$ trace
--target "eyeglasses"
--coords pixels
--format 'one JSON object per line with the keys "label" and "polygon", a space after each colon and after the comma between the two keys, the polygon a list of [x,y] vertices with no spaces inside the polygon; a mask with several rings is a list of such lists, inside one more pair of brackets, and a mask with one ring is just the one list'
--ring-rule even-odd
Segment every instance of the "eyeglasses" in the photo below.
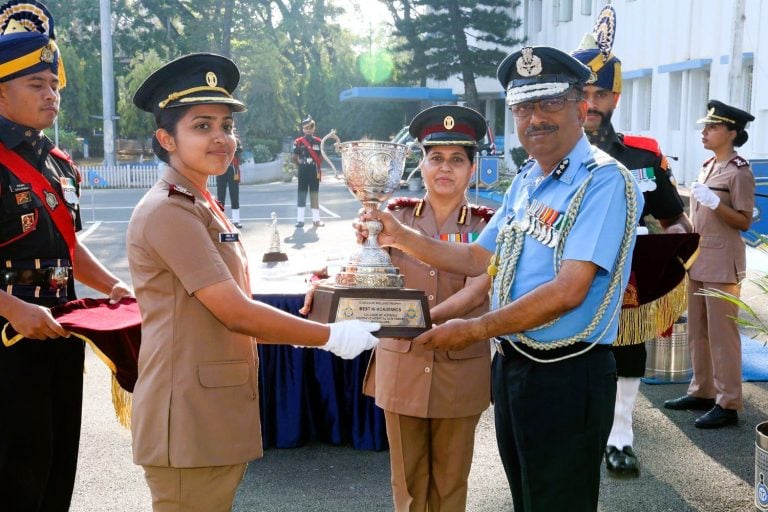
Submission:
{"label": "eyeglasses", "polygon": [[567,102],[578,102],[582,99],[572,98],[564,96],[559,96],[552,98],[544,99],[537,101],[533,101],[518,103],[510,106],[510,110],[513,115],[518,118],[523,118],[531,116],[535,108],[535,105],[538,104],[541,111],[547,113],[554,113],[562,110]]}

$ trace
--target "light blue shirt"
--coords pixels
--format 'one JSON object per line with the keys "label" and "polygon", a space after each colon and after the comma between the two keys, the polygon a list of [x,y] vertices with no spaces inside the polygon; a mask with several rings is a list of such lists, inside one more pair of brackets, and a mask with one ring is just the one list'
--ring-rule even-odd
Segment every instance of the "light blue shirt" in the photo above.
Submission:
{"label": "light blue shirt", "polygon": [[[564,246],[562,260],[589,261],[600,267],[582,304],[562,316],[553,326],[524,332],[527,336],[544,343],[572,336],[583,331],[594,317],[608,290],[611,272],[616,264],[625,228],[627,209],[624,179],[616,167],[620,164],[589,143],[584,135],[567,156],[569,164],[557,179],[554,172],[545,178],[537,161],[525,167],[515,178],[504,196],[503,203],[476,242],[491,252],[496,252],[496,241],[500,228],[513,220],[524,221],[528,215],[527,209],[531,204],[543,205],[563,214],[579,188],[591,172],[594,176],[585,193],[579,210]],[[514,281],[509,292],[511,302],[553,279],[556,274],[554,259],[555,249],[526,233],[523,248],[517,264]],[[611,344],[617,337],[621,303],[631,270],[631,259],[635,241],[633,237],[619,286],[614,291],[605,314],[598,325],[584,341]],[[633,227],[638,224],[644,203],[642,194],[633,178],[637,201],[636,218],[631,220]],[[612,162],[589,171],[587,164],[599,153],[599,162],[608,159]],[[498,287],[494,281],[492,309],[499,308]],[[507,333],[510,339],[515,341],[515,333]]]}

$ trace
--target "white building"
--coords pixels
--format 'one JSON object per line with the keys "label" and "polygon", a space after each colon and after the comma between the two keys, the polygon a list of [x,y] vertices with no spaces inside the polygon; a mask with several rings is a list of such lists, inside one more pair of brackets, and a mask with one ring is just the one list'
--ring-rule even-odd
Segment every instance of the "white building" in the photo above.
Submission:
{"label": "white building", "polygon": [[[614,53],[622,62],[624,84],[622,98],[612,121],[619,131],[653,137],[660,141],[663,152],[678,159],[671,162],[677,181],[688,184],[696,179],[701,162],[712,155],[702,147],[698,119],[705,115],[707,99],[718,99],[751,112],[758,119],[748,125],[749,140],[738,152],[749,160],[768,159],[768,75],[768,0],[550,0],[521,0],[513,13],[524,21],[516,37],[526,39],[526,45],[548,45],[570,52],[577,47],[583,35],[592,30],[597,14],[608,3],[613,5],[617,14]],[[486,100],[486,116],[493,121],[504,112],[505,148],[518,146],[513,121],[507,110],[500,107],[503,100],[501,88],[497,81],[484,78],[477,81],[481,97]],[[463,85],[457,78],[449,81],[429,84],[452,87],[457,94],[463,94]]]}

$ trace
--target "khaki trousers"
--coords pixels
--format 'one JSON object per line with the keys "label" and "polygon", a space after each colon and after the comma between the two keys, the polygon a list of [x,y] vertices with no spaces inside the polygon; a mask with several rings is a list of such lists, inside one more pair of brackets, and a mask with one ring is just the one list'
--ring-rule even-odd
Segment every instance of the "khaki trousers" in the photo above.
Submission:
{"label": "khaki trousers", "polygon": [[691,396],[702,398],[714,398],[717,404],[726,409],[742,409],[742,376],[741,341],[737,323],[729,317],[738,317],[738,307],[723,299],[695,295],[702,289],[716,289],[738,297],[740,293],[740,284],[713,283],[690,280],[688,295],[688,336],[693,372],[693,377],[687,392]]}
{"label": "khaki trousers", "polygon": [[395,512],[457,512],[464,511],[466,506],[468,479],[473,455],[475,431],[481,414],[466,417],[441,419],[419,418],[402,415],[384,410],[390,450],[391,480]]}
{"label": "khaki trousers", "polygon": [[236,490],[243,477],[247,464],[196,468],[182,468],[143,466],[145,475],[152,497],[153,512],[227,512],[231,511]]}

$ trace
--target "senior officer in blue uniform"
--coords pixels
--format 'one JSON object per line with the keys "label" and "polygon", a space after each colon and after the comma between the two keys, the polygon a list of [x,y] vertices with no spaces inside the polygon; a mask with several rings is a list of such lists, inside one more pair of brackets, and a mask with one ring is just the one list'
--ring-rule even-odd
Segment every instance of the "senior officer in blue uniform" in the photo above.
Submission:
{"label": "senior officer in blue uniform", "polygon": [[[582,129],[587,109],[581,90],[591,71],[569,55],[551,47],[526,47],[508,56],[498,68],[498,78],[507,92],[507,103],[516,119],[517,134],[532,158],[523,166],[505,195],[502,205],[474,244],[450,244],[427,238],[400,224],[384,211],[367,214],[362,218],[378,217],[385,227],[377,239],[382,245],[395,247],[441,269],[476,276],[487,270],[493,276],[491,312],[476,318],[450,320],[417,337],[414,342],[446,350],[458,350],[480,339],[493,338],[497,350],[491,370],[498,446],[510,486],[516,511],[597,510],[602,455],[611,427],[616,389],[616,368],[610,345],[616,337],[623,292],[628,280],[636,227],[644,203],[636,182],[624,167],[589,143]],[[360,227],[362,238],[368,234]]]}
{"label": "senior officer in blue uniform", "polygon": [[[610,121],[620,98],[622,82],[621,62],[613,52],[616,21],[614,8],[609,5],[602,10],[592,33],[586,34],[579,47],[571,55],[591,69],[593,75],[584,88],[588,109],[584,128],[590,142],[624,164],[636,177],[645,201],[641,222],[644,226],[648,215],[657,220],[666,233],[686,233],[692,231],[692,226],[684,211],[684,205],[676,188],[667,159],[663,154],[657,141],[648,137],[633,136],[617,133]],[[639,463],[633,447],[632,413],[646,365],[646,348],[641,336],[631,328],[622,331],[622,344],[615,344],[612,349],[616,360],[618,378],[614,420],[605,455],[606,467],[610,475],[639,477]],[[654,318],[648,318],[647,321],[656,323]]]}
{"label": "senior officer in blue uniform", "polygon": [[[80,176],[70,157],[56,147],[41,131],[52,126],[59,111],[60,90],[65,84],[65,75],[55,41],[54,20],[45,6],[37,2],[13,0],[0,7],[0,262],[0,326],[3,330],[3,341],[0,345],[0,509],[11,511],[68,511],[77,467],[82,403],[84,344],[79,338],[62,339],[70,335],[52,316],[48,308],[75,299],[74,278],[118,301],[131,290],[103,266],[74,235],[82,228],[79,206]],[[25,338],[15,344],[6,336],[8,324]]]}

